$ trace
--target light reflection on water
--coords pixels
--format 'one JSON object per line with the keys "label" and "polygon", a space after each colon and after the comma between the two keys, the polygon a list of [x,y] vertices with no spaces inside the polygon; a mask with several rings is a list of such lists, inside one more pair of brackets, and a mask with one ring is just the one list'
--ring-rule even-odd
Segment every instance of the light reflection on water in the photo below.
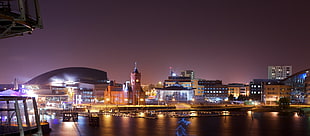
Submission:
{"label": "light reflection on water", "polygon": [[[279,135],[310,135],[310,130],[308,130],[310,122],[308,117],[302,117],[295,114],[289,115],[282,115],[277,112],[248,112],[244,115],[240,116],[229,116],[207,117],[178,118],[168,117],[160,114],[157,119],[134,118],[130,117],[120,117],[105,115],[100,116],[100,126],[95,127],[88,124],[88,118],[80,116],[78,122],[62,122],[61,118],[49,118],[50,126],[53,129],[49,136],[66,136],[70,135],[83,136],[93,136],[95,135],[114,136],[164,136],[168,135],[175,136],[184,132],[184,135],[195,136],[211,136],[215,135],[228,136],[232,136],[236,135],[243,136]],[[179,123],[182,119],[189,122],[187,126],[183,123]],[[185,129],[179,133],[181,125]]]}

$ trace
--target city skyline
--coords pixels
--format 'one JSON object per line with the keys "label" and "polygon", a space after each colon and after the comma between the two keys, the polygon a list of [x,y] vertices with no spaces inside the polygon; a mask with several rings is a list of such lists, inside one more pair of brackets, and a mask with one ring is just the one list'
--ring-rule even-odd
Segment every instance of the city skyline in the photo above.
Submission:
{"label": "city skyline", "polygon": [[52,70],[68,67],[86,67],[106,71],[109,79],[118,82],[124,82],[130,79],[130,74],[133,70],[135,61],[142,76],[141,83],[147,84],[165,80],[169,74],[169,66],[178,74],[184,70],[194,70],[197,78],[216,80],[221,80],[225,83],[238,82],[247,83],[253,79],[267,78],[267,67],[273,65],[289,65],[293,67],[293,73],[310,68],[305,59],[310,57],[309,51],[310,21],[310,10],[308,6],[310,2],[306,1],[299,2],[285,1],[278,2],[274,1],[265,2],[261,1],[197,1],[193,2],[185,1],[116,1],[96,1],[88,2],[80,0],[76,1],[39,1],[44,28],[35,30],[31,35],[1,39],[1,49],[0,61],[2,65],[0,76],[0,83],[12,83],[15,77],[21,82],[25,82],[39,75]]}

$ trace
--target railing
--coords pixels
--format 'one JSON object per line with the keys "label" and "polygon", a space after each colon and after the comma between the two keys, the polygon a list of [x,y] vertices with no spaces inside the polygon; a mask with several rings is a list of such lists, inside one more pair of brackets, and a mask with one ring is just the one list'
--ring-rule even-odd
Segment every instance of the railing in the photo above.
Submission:
{"label": "railing", "polygon": [[42,135],[42,129],[41,129],[39,116],[36,102],[35,98],[31,97],[11,96],[0,96],[0,120],[1,118],[0,125],[0,135],[14,135],[18,134],[20,135],[24,135],[35,130],[37,130],[37,135]]}

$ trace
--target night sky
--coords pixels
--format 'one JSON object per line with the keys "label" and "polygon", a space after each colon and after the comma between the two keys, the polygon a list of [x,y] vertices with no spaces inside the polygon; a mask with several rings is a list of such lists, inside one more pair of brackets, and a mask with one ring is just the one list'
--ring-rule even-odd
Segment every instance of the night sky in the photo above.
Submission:
{"label": "night sky", "polygon": [[107,71],[109,80],[115,80],[120,83],[128,80],[136,62],[139,70],[142,74],[142,84],[155,83],[167,79],[170,66],[177,73],[187,69],[194,70],[197,78],[212,80],[221,80],[225,83],[248,82],[253,79],[267,78],[267,65],[293,65],[293,73],[310,68],[309,62],[310,54],[310,0],[301,1],[295,0],[290,1],[282,0],[276,1],[270,0],[159,0],[72,0],[39,0],[44,28],[35,30],[32,34],[19,37],[14,37],[0,40],[0,60],[1,64],[0,77],[0,83],[11,83],[16,77],[21,84],[43,73],[60,68],[71,67],[87,67]]}

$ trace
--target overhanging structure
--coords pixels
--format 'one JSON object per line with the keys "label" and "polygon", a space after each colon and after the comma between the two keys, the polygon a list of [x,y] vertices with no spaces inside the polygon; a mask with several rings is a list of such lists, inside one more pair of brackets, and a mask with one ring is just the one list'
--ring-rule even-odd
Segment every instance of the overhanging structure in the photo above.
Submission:
{"label": "overhanging structure", "polygon": [[43,28],[42,24],[42,20],[40,14],[38,0],[0,0],[0,39],[5,38],[16,36],[20,36],[24,34],[25,33],[31,34],[34,29],[39,28]]}

